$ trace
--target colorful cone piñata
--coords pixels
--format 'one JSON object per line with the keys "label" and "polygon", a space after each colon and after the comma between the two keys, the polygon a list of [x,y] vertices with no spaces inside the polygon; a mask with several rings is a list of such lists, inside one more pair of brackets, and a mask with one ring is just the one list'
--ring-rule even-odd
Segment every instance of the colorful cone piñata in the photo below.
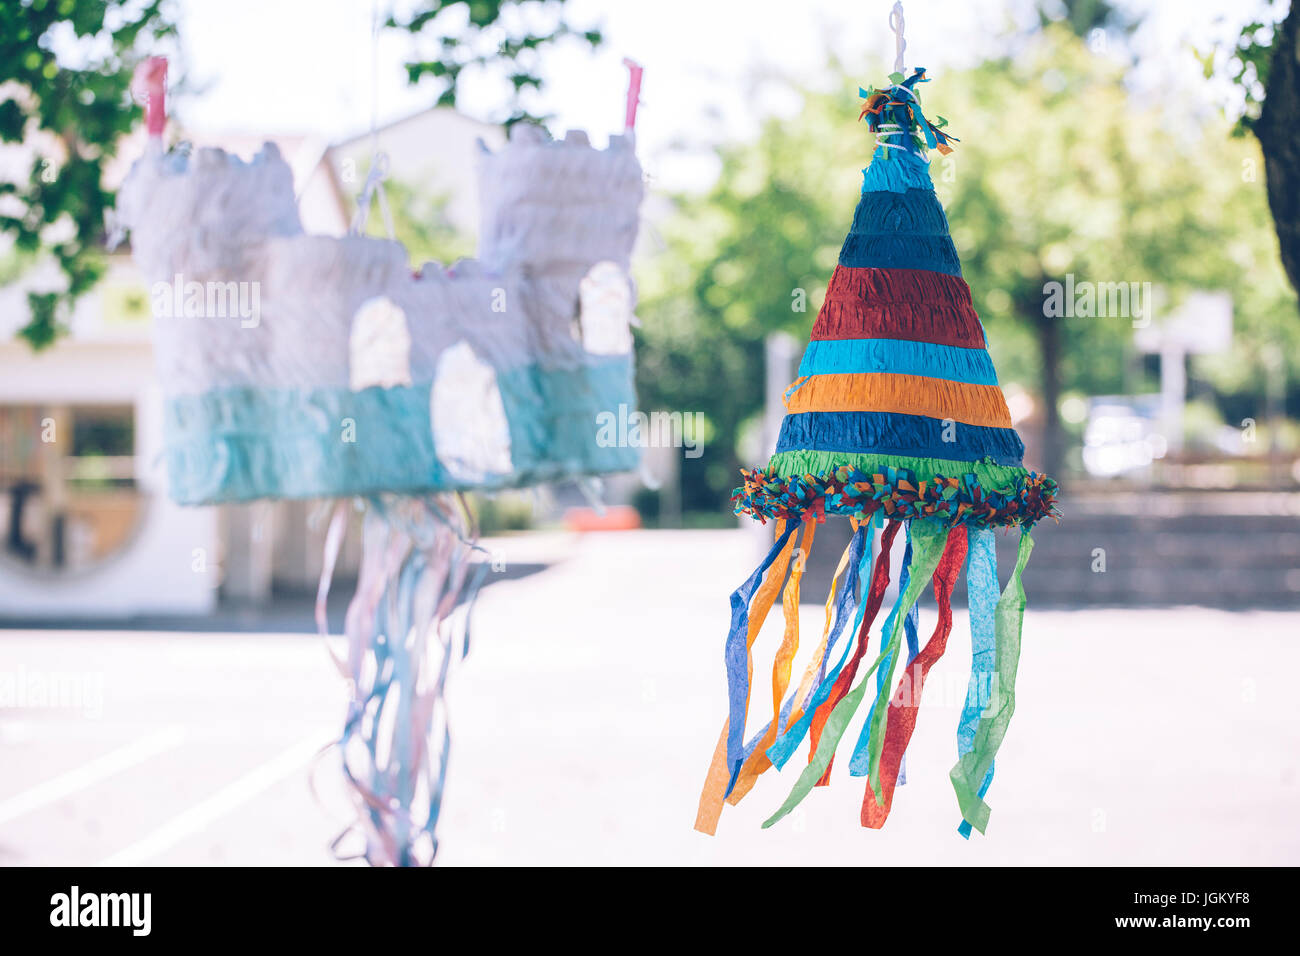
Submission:
{"label": "colorful cone pi\u00f1ata", "polygon": [[[723,802],[737,803],[770,765],[781,769],[807,737],[810,755],[789,797],[764,827],[785,817],[815,786],[828,784],[836,747],[869,693],[873,699],[849,760],[850,775],[868,777],[861,814],[862,826],[880,828],[887,818],[928,670],[943,653],[951,627],[951,590],[965,565],[972,636],[972,673],[957,732],[959,758],[950,775],[963,819],[959,832],[985,831],[995,756],[1011,718],[1025,596],[1020,579],[1032,548],[1031,526],[1055,511],[1056,481],[1023,468],[1023,445],[1012,423],[929,171],[927,150],[951,151],[943,117],[927,122],[915,89],[926,74],[918,67],[909,78],[895,72],[886,90],[866,90],[863,115],[878,141],[856,210],[798,373],[789,391],[775,454],[765,469],[746,471],[733,499],[738,513],[775,521],[775,543],[756,570],[731,596],[731,627],[724,646],[730,707],[701,796],[695,829],[715,833]],[[817,528],[830,514],[848,517],[854,532],[829,589],[823,635],[798,686],[789,694],[798,637],[799,581]],[[746,736],[754,641],[779,593],[786,624],[772,673],[772,715],[766,726]],[[902,527],[907,541],[897,598],[869,655],[868,640],[889,583],[889,553]],[[1009,583],[999,596],[994,532],[1014,525],[1020,529],[1018,556]],[[940,619],[929,642],[918,648],[916,601],[932,578]],[[909,645],[904,675],[894,690],[904,634]],[[873,532],[881,530],[878,554],[872,566]]]}

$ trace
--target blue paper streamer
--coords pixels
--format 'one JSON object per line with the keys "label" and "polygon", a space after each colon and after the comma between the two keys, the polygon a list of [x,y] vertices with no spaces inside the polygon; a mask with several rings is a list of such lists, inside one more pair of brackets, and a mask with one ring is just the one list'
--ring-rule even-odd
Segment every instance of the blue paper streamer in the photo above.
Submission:
{"label": "blue paper streamer", "polygon": [[728,723],[727,754],[730,776],[724,797],[730,795],[744,760],[744,731],[748,699],[749,670],[747,636],[749,621],[749,605],[765,573],[783,549],[800,522],[790,521],[754,573],[731,595],[731,623],[724,647],[724,657],[728,680],[729,709]]}
{"label": "blue paper streamer", "polygon": [[[827,660],[857,603],[856,587],[859,576],[859,567],[868,532],[864,526],[855,533],[850,543],[847,569],[833,611],[832,629],[829,634],[818,673],[809,689],[809,701],[825,677]],[[785,733],[787,721],[796,701],[798,688],[794,688],[783,702],[778,719],[778,736]],[[747,761],[772,726],[770,720],[745,744],[744,759]]]}
{"label": "blue paper streamer", "polygon": [[851,585],[861,588],[861,593],[855,595],[856,607],[854,611],[852,628],[839,659],[830,671],[826,672],[826,663],[847,619],[847,613],[837,613],[834,629],[829,639],[816,685],[810,695],[801,718],[780,736],[767,751],[768,758],[778,770],[782,768],[807,735],[817,709],[829,696],[836,680],[849,657],[866,608],[866,599],[870,583],[870,570],[873,554],[865,545],[874,531],[883,521],[878,511],[856,534],[862,543],[855,541],[861,560],[841,596],[842,603]]}

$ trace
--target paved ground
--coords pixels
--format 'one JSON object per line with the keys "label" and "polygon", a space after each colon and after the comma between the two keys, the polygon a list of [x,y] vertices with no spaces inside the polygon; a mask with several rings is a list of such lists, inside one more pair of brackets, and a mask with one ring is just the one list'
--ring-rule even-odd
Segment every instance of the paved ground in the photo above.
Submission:
{"label": "paved ground", "polygon": [[[547,569],[485,589],[477,612],[475,652],[455,676],[452,775],[442,824],[442,863],[854,864],[871,863],[1300,864],[1300,693],[1300,613],[1228,613],[1193,609],[1040,611],[1028,615],[1016,718],[1000,758],[988,837],[962,841],[948,779],[970,648],[961,613],[947,655],[932,673],[908,764],[910,776],[884,832],[864,831],[856,823],[863,782],[840,774],[779,827],[763,832],[757,824],[784,799],[794,772],[769,773],[740,808],[728,808],[715,839],[692,832],[695,800],[725,708],[720,649],[729,591],[753,565],[753,539],[737,532],[636,532],[508,543],[507,560],[550,563]],[[0,630],[0,675],[74,674],[88,680],[82,707],[0,709],[0,864],[90,864],[107,861],[176,864],[324,864],[342,802],[333,763],[320,762],[315,798],[307,785],[311,754],[335,734],[344,697],[320,641],[303,634]],[[760,639],[758,675],[777,641],[772,624]],[[803,608],[807,631],[815,626],[820,609]]]}

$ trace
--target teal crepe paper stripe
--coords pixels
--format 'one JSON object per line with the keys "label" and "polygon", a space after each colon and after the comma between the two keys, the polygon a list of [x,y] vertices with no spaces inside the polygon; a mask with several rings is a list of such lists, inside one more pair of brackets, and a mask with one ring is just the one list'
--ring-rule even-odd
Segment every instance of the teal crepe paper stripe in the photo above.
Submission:
{"label": "teal crepe paper stripe", "polygon": [[914,375],[970,384],[997,386],[998,380],[993,363],[986,349],[963,348],[916,341],[879,338],[857,339],[814,339],[809,342],[797,371],[800,377],[829,374],[881,373]]}
{"label": "teal crepe paper stripe", "polygon": [[[999,596],[995,536],[992,528],[968,528],[969,544],[967,570],[967,588],[972,650],[971,670],[965,701],[959,719],[957,738],[959,759],[973,750],[978,721],[987,699],[995,667],[995,611]],[[995,767],[991,763],[978,792],[980,799],[984,797],[992,781]],[[972,830],[971,824],[963,819],[958,829],[961,836],[968,839]]]}
{"label": "teal crepe paper stripe", "polygon": [[[388,388],[275,388],[227,385],[196,394],[172,396],[166,403],[164,425],[170,496],[180,504],[204,504],[272,498],[302,498],[503,488],[636,469],[639,448],[599,445],[597,415],[635,409],[631,357],[612,355],[566,370],[533,365],[496,372],[511,441],[512,470],[477,480],[458,479],[440,462],[430,421],[430,383]],[[343,441],[344,420],[354,423],[356,441]]]}
{"label": "teal crepe paper stripe", "polygon": [[[790,795],[774,815],[762,824],[764,828],[770,827],[790,813],[809,793],[829,766],[835,750],[849,723],[864,697],[872,675],[886,658],[887,650],[881,652],[856,686],[847,693],[832,711],[823,730],[819,745],[810,762],[801,773]],[[902,610],[891,635],[889,647],[896,655],[903,617],[932,577],[943,550],[948,530],[939,522],[922,521],[914,530],[921,533],[915,536],[912,576],[904,593]]]}
{"label": "teal crepe paper stripe", "polygon": [[[913,153],[887,149],[878,145],[874,151],[870,165],[863,170],[863,193],[881,191],[903,193],[911,189],[934,189],[927,162]],[[897,158],[890,157],[890,153],[897,154]]]}
{"label": "teal crepe paper stripe", "polygon": [[1021,576],[1034,545],[1029,530],[1022,530],[1015,569],[995,608],[996,660],[996,685],[990,702],[977,726],[972,750],[961,756],[949,774],[965,821],[984,834],[991,810],[977,793],[977,781],[983,782],[993,765],[994,759],[1007,731],[1015,706],[1015,683],[1020,652],[1023,616],[1026,600]]}

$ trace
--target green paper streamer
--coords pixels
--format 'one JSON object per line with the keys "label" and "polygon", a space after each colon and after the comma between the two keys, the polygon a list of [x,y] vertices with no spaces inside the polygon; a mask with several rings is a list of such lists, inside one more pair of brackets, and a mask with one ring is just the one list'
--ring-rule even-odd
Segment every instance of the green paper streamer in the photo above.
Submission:
{"label": "green paper streamer", "polygon": [[[768,828],[786,816],[806,797],[829,766],[838,743],[864,697],[872,676],[887,654],[883,649],[853,689],[845,695],[832,711],[823,729],[818,748],[809,764],[802,771],[789,796],[776,813],[761,825]],[[890,644],[896,651],[904,620],[908,612],[932,577],[945,545],[948,530],[941,522],[916,520],[911,524],[913,553],[909,571],[911,575],[896,617]],[[890,670],[891,675],[898,656],[895,652]]]}
{"label": "green paper streamer", "polygon": [[979,797],[978,789],[989,769],[1004,738],[1015,707],[1015,683],[1020,653],[1023,616],[1026,600],[1021,578],[1033,547],[1033,541],[1029,530],[1021,530],[1017,561],[1012,575],[995,608],[995,671],[997,683],[989,704],[979,721],[972,750],[961,757],[949,774],[965,821],[984,834],[991,808]]}
{"label": "green paper streamer", "polygon": [[904,593],[887,648],[882,650],[882,656],[889,655],[889,665],[881,690],[882,704],[876,707],[872,713],[868,745],[869,781],[878,803],[883,806],[882,785],[879,774],[879,763],[883,746],[885,723],[893,688],[893,678],[899,656],[899,647],[904,621],[922,591],[930,582],[945,547],[949,529],[940,521],[919,521],[913,521],[910,529],[913,554],[908,585]]}

